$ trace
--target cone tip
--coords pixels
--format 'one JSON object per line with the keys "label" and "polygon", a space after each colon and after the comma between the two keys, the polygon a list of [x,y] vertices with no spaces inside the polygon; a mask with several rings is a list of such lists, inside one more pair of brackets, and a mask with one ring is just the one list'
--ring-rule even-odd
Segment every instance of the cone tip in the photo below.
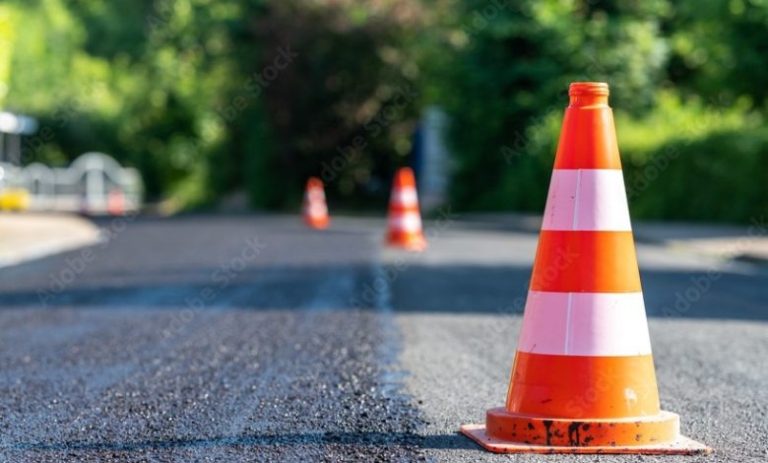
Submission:
{"label": "cone tip", "polygon": [[569,94],[570,100],[569,105],[572,107],[578,107],[586,109],[600,107],[607,107],[609,91],[608,84],[600,82],[575,82],[570,84],[569,89]]}
{"label": "cone tip", "polygon": [[607,83],[601,82],[572,82],[569,87],[569,96],[609,96],[609,87]]}
{"label": "cone tip", "polygon": [[411,187],[415,186],[415,176],[413,170],[409,167],[403,167],[398,170],[396,176],[396,185],[400,187],[406,186]]}

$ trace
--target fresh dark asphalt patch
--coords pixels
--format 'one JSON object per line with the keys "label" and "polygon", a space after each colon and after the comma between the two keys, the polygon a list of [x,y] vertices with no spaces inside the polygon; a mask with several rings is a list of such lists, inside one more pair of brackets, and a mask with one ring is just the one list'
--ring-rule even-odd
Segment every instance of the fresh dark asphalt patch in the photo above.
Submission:
{"label": "fresh dark asphalt patch", "polygon": [[[165,220],[137,219],[122,225],[109,221],[100,224],[113,233],[107,244],[0,270],[0,462],[61,461],[182,462],[199,461],[542,461],[595,461],[597,456],[503,456],[487,453],[456,432],[460,424],[483,421],[485,409],[503,404],[536,246],[536,233],[474,229],[459,222],[432,223],[429,250],[419,255],[382,250],[383,220],[334,218],[332,228],[322,233],[304,229],[295,217],[192,217]],[[765,304],[768,270],[743,263],[723,263],[691,253],[642,242],[638,249],[662,407],[680,414],[684,433],[715,448],[715,455],[703,457],[600,456],[599,461],[764,462],[768,456],[768,396],[765,361],[768,351],[768,315]]]}
{"label": "fresh dark asphalt patch", "polygon": [[3,461],[412,461],[420,459],[419,416],[409,397],[403,394],[396,359],[398,346],[391,315],[375,306],[354,307],[351,300],[370,283],[375,245],[367,232],[313,234],[291,220],[183,218],[165,222],[136,220],[77,271],[72,270],[79,251],[2,270],[0,324],[3,345],[0,354],[0,419],[2,435],[0,454]]}

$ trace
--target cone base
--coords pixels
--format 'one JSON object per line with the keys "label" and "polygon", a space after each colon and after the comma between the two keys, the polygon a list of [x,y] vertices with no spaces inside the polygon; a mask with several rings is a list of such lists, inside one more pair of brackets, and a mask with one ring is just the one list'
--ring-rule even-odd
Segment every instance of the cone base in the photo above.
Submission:
{"label": "cone base", "polygon": [[550,419],[512,413],[503,408],[496,408],[487,411],[487,424],[494,431],[489,434],[487,425],[475,424],[461,426],[460,432],[491,452],[500,453],[558,453],[581,454],[646,454],[669,455],[674,454],[687,455],[712,453],[711,449],[704,445],[679,434],[679,418],[676,414],[664,411],[654,416],[631,418],[601,419]]}
{"label": "cone base", "polygon": [[308,228],[319,230],[323,230],[328,228],[329,226],[329,220],[317,220],[313,221],[309,220],[305,220],[305,223]]}
{"label": "cone base", "polygon": [[424,251],[427,247],[427,243],[423,235],[407,236],[396,234],[394,235],[389,235],[386,241],[389,246],[401,248],[410,251]]}
{"label": "cone base", "polygon": [[506,441],[489,436],[486,432],[486,426],[481,424],[461,425],[460,432],[487,450],[494,453],[508,453],[567,454],[633,454],[656,455],[704,455],[712,453],[712,449],[703,444],[683,436],[678,436],[673,442],[646,445],[630,446],[557,446],[535,445]]}

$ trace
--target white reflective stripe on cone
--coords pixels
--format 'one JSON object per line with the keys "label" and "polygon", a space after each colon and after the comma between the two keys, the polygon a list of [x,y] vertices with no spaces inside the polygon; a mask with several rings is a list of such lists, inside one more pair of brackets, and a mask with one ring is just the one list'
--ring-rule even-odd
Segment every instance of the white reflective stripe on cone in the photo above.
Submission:
{"label": "white reflective stripe on cone", "polygon": [[324,201],[325,199],[325,195],[323,190],[318,188],[319,189],[310,189],[307,193],[307,199],[310,201]]}
{"label": "white reflective stripe on cone", "polygon": [[408,232],[416,232],[421,231],[422,227],[420,214],[416,212],[406,212],[399,215],[394,215],[389,218],[389,228],[393,230]]}
{"label": "white reflective stripe on cone", "polygon": [[401,188],[399,191],[393,191],[390,201],[391,205],[405,206],[409,206],[416,205],[418,201],[418,198],[416,189],[411,187]]}
{"label": "white reflective stripe on cone", "polygon": [[323,204],[310,204],[305,210],[307,215],[315,217],[322,216],[326,216],[328,212],[327,206]]}
{"label": "white reflective stripe on cone", "polygon": [[542,226],[543,230],[584,230],[607,231],[631,231],[631,226],[622,171],[617,169],[554,169],[552,176]]}
{"label": "white reflective stripe on cone", "polygon": [[651,354],[651,348],[643,299],[642,292],[622,293],[566,293],[529,291],[525,309],[518,350],[531,353],[557,355],[602,356],[623,356],[646,355]]}

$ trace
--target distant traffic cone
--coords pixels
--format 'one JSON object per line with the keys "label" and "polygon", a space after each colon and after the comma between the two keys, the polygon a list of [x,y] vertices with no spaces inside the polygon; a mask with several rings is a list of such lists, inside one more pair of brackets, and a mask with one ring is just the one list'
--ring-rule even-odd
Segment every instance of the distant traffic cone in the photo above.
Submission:
{"label": "distant traffic cone", "polygon": [[427,244],[423,234],[422,225],[415,180],[413,172],[410,168],[400,168],[395,176],[389,204],[388,227],[387,241],[390,245],[414,251],[420,251],[426,248]]}
{"label": "distant traffic cone", "polygon": [[566,111],[552,176],[518,345],[505,407],[487,410],[486,425],[463,425],[460,431],[488,450],[501,453],[598,453],[687,454],[708,453],[712,450],[679,434],[679,415],[660,410],[657,386],[644,304],[611,109],[608,105],[608,86],[604,83],[572,83],[569,90],[570,104]]}
{"label": "distant traffic cone", "polygon": [[307,182],[303,208],[303,217],[306,224],[310,227],[316,229],[324,229],[328,227],[330,221],[326,201],[323,184],[321,180],[315,177],[311,177]]}
{"label": "distant traffic cone", "polygon": [[107,201],[107,211],[109,215],[116,216],[121,216],[125,215],[126,210],[125,205],[125,196],[122,190],[117,188],[111,190],[108,194]]}

